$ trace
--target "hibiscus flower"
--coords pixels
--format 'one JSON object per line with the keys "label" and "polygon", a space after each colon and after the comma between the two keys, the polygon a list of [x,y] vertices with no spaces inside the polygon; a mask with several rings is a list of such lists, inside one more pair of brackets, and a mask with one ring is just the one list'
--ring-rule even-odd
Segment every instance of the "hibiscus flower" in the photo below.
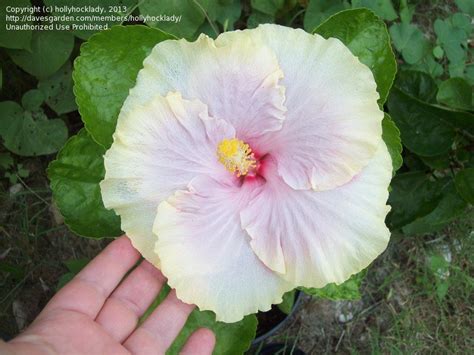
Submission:
{"label": "hibiscus flower", "polygon": [[386,248],[390,234],[384,222],[390,207],[386,205],[392,172],[391,159],[381,136],[383,114],[377,103],[379,97],[372,72],[337,39],[308,34],[302,30],[264,24],[256,29],[223,33],[215,41],[203,34],[194,42],[170,40],[159,43],[145,60],[136,82],[120,112],[112,146],[105,155],[106,174],[101,186],[104,204],[121,216],[122,228],[145,258],[160,268],[181,300],[215,312],[219,321],[238,322],[244,315],[269,310],[272,304],[280,303],[285,292],[299,286],[320,288],[329,283],[341,283],[366,267]]}

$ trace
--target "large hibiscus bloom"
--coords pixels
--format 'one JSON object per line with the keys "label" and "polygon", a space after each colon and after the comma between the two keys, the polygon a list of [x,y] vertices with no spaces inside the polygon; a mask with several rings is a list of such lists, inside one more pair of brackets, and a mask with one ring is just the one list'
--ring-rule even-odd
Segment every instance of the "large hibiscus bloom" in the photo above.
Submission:
{"label": "large hibiscus bloom", "polygon": [[234,322],[251,313],[268,310],[272,304],[282,302],[282,294],[298,286],[322,287],[329,283],[341,283],[364,268],[386,248],[390,235],[384,221],[389,208],[386,204],[392,170],[390,157],[381,136],[383,114],[377,104],[378,95],[372,73],[338,40],[275,25],[264,25],[256,29],[223,33],[215,40],[202,34],[195,42],[169,40],[157,44],[146,60],[119,116],[113,144],[105,156],[106,174],[101,186],[105,207],[114,209],[121,217],[122,228],[145,257],[161,269],[180,299],[216,313],[219,321]]}

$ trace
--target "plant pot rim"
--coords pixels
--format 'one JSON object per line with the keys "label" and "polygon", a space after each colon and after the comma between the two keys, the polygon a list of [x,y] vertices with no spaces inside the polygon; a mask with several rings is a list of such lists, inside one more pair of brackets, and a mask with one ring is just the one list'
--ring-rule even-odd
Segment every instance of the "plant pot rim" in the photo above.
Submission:
{"label": "plant pot rim", "polygon": [[290,313],[286,315],[286,317],[267,332],[259,336],[252,340],[251,346],[253,346],[257,345],[268,338],[273,335],[284,326],[293,315],[298,308],[300,303],[301,303],[302,297],[303,292],[299,290],[296,290],[295,297],[295,301],[292,308]]}

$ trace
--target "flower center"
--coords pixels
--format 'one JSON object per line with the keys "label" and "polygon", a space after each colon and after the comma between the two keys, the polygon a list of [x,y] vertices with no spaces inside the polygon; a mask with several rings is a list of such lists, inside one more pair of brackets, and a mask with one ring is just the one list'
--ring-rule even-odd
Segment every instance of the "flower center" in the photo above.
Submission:
{"label": "flower center", "polygon": [[245,175],[250,171],[256,168],[257,164],[256,160],[249,145],[236,138],[225,139],[220,142],[217,148],[217,154],[219,162],[223,164],[228,171],[235,174],[239,177]]}

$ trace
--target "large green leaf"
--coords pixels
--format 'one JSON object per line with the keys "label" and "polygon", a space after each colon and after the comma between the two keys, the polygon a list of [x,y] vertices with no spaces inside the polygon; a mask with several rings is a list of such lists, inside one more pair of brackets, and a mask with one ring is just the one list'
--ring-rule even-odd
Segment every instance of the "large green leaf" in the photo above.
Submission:
{"label": "large green leaf", "polygon": [[[48,119],[41,110],[37,112],[26,111],[19,105],[15,102],[10,101],[0,102],[0,135],[3,139],[5,147],[16,154],[26,156],[45,155],[55,153],[62,147],[68,136],[68,132],[64,122],[60,119]],[[28,105],[37,99],[32,97],[24,100]]]}
{"label": "large green leaf", "polygon": [[[66,29],[81,39],[87,39],[93,34],[109,27],[115,24],[121,24],[122,20],[121,15],[130,14],[133,10],[137,0],[53,0],[43,0],[46,6],[50,6],[69,9],[68,16],[73,18],[73,21],[61,21],[61,23],[69,27]],[[88,6],[97,10],[86,13],[82,10]],[[90,20],[84,17],[84,15],[95,16],[95,18]],[[52,12],[58,17],[64,13],[61,12]],[[86,28],[92,26],[92,30]]]}
{"label": "large green leaf", "polygon": [[392,160],[393,172],[393,176],[403,163],[403,160],[401,155],[402,151],[402,145],[400,137],[400,132],[399,130],[389,115],[385,112],[384,118],[382,122],[382,128],[383,130],[382,137],[386,145]]}
{"label": "large green leaf", "polygon": [[436,96],[438,89],[436,83],[433,78],[429,75],[423,72],[411,70],[402,70],[397,73],[397,77],[395,82],[395,86],[407,94],[422,101],[429,103],[436,103]]}
{"label": "large green leaf", "polygon": [[121,234],[120,219],[113,211],[105,209],[102,201],[99,183],[103,179],[105,172],[103,162],[104,148],[93,141],[83,128],[77,135],[69,139],[58,155],[56,160],[52,161],[48,168],[48,176],[51,182],[51,187],[55,201],[69,228],[76,233],[83,236],[96,238],[117,236]]}
{"label": "large green leaf", "polygon": [[8,52],[14,63],[30,74],[35,76],[39,79],[48,77],[57,71],[68,59],[72,51],[74,44],[74,38],[69,32],[47,31],[37,31],[33,33],[31,44],[31,50],[9,49]]}
{"label": "large green leaf", "polygon": [[474,205],[474,168],[469,168],[462,170],[456,174],[455,179],[455,185],[457,190],[463,199],[469,203]]}
{"label": "large green leaf", "polygon": [[[241,6],[241,2],[238,0],[199,0],[208,15],[209,19],[213,22],[219,22],[223,27],[224,31],[230,30],[234,30],[234,24],[240,17],[242,9]],[[269,0],[272,1],[281,1],[279,0]]]}
{"label": "large green leaf", "polygon": [[446,185],[446,180],[432,180],[428,175],[423,172],[416,171],[396,175],[391,182],[392,192],[391,190],[388,203],[392,208],[388,218],[390,229],[400,228],[412,222],[417,219],[427,215],[435,209],[441,198],[441,188]]}
{"label": "large green leaf", "polygon": [[348,280],[338,286],[334,283],[329,284],[322,288],[307,288],[301,287],[300,289],[304,292],[314,297],[333,300],[356,300],[361,298],[360,289],[361,284],[366,274],[366,269],[356,274],[351,276]]}
{"label": "large green leaf", "polygon": [[144,58],[148,55],[153,47],[159,42],[172,37],[158,30],[143,26],[136,26],[116,26],[111,29],[92,36],[81,48],[80,56],[75,61],[73,76],[74,84],[74,91],[81,116],[86,128],[94,140],[105,147],[109,147],[112,142],[112,135],[115,130],[116,121],[122,105],[128,95],[129,89],[134,86],[138,71],[142,68]]}
{"label": "large green leaf", "polygon": [[458,109],[471,110],[473,106],[472,103],[472,87],[468,82],[461,78],[452,78],[445,81],[440,84],[439,89],[437,96],[437,101],[442,104]]}
{"label": "large green leaf", "polygon": [[205,12],[200,1],[192,0],[168,0],[164,1],[148,0],[140,0],[139,5],[140,14],[144,16],[149,16],[159,18],[160,15],[168,14],[171,15],[179,15],[181,17],[179,22],[167,21],[145,21],[149,26],[156,27],[178,37],[192,38],[198,29],[205,20]]}
{"label": "large green leaf", "polygon": [[396,65],[395,58],[390,45],[390,38],[386,27],[383,21],[372,12],[366,9],[355,9],[343,11],[331,17],[315,29],[315,32],[325,37],[335,37],[340,39],[343,43],[347,45],[354,55],[358,57],[362,63],[366,64],[373,72],[380,96],[379,103],[384,104],[396,74]]}
{"label": "large green leaf", "polygon": [[30,45],[32,36],[32,30],[21,30],[7,29],[6,25],[25,25],[23,24],[31,25],[31,21],[24,22],[21,20],[17,21],[13,18],[8,22],[6,16],[16,16],[20,18],[24,15],[28,15],[30,13],[18,14],[6,11],[7,7],[12,7],[27,10],[31,10],[31,4],[30,0],[0,0],[0,47],[3,47],[15,49],[31,49]]}
{"label": "large green leaf", "polygon": [[391,92],[388,102],[389,113],[400,130],[403,144],[411,151],[422,156],[432,156],[445,153],[450,150],[454,142],[455,132],[454,127],[445,121],[445,111],[417,100],[394,87]]}
{"label": "large green leaf", "polygon": [[448,223],[451,222],[460,216],[464,211],[467,204],[459,195],[455,189],[453,181],[449,181],[441,190],[440,193],[441,197],[435,208],[429,213],[423,216],[417,218],[412,222],[402,228],[403,232],[407,234],[418,234],[434,232],[439,230]]}

